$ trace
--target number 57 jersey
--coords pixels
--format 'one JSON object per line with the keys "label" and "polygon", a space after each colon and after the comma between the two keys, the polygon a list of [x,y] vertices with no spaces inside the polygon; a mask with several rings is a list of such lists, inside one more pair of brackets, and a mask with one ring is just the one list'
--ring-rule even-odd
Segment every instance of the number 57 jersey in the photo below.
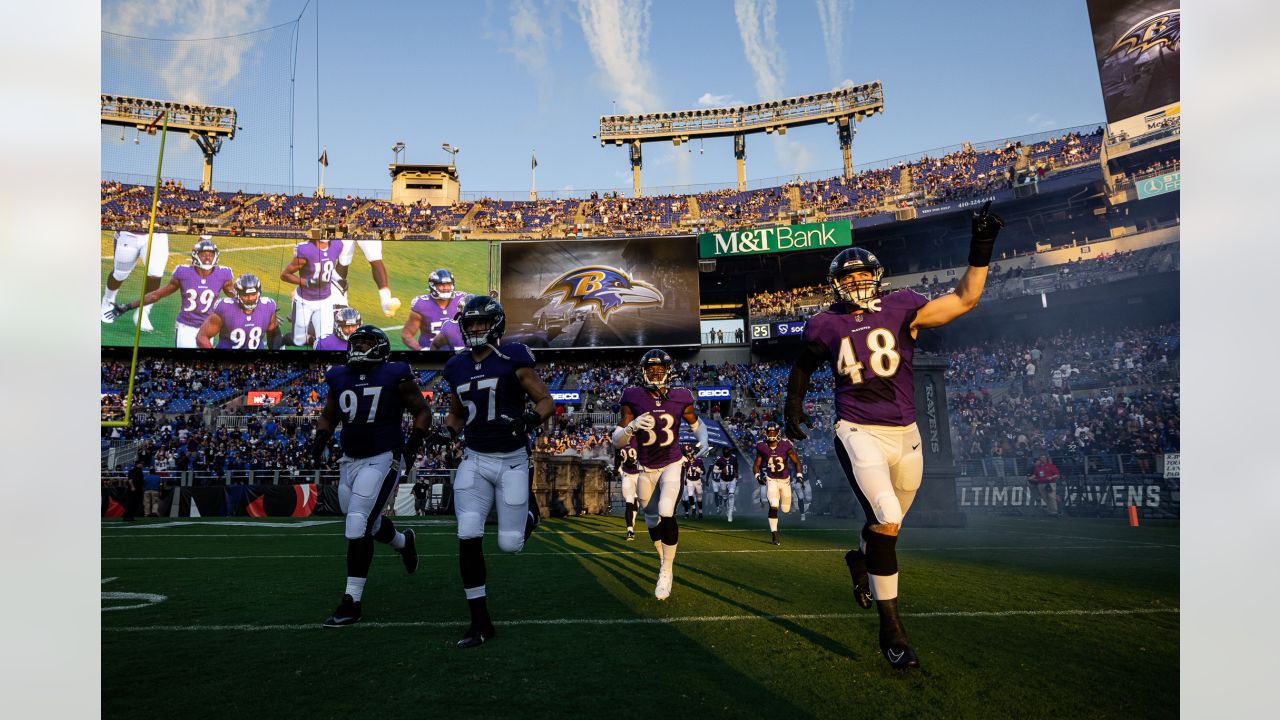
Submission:
{"label": "number 57 jersey", "polygon": [[406,381],[417,383],[410,365],[403,362],[383,362],[366,368],[355,369],[345,365],[335,365],[325,375],[328,392],[336,398],[341,423],[340,442],[344,454],[353,458],[367,458],[389,451],[399,450],[404,444],[405,440],[401,425],[406,409],[399,391],[400,384]]}
{"label": "number 57 jersey", "polygon": [[836,414],[840,419],[854,423],[887,426],[908,426],[916,421],[912,364],[914,341],[909,328],[919,310],[929,299],[910,289],[900,289],[880,297],[874,304],[880,309],[859,314],[845,312],[843,304],[833,304],[829,309],[810,318],[805,327],[804,341],[820,343],[827,351],[834,368]]}
{"label": "number 57 jersey", "polygon": [[679,433],[681,418],[686,408],[695,405],[695,401],[689,389],[681,387],[671,387],[664,398],[656,398],[644,388],[633,386],[624,391],[620,404],[629,407],[636,418],[648,411],[655,421],[653,430],[637,430],[636,435],[638,463],[645,469],[658,469],[682,460]]}

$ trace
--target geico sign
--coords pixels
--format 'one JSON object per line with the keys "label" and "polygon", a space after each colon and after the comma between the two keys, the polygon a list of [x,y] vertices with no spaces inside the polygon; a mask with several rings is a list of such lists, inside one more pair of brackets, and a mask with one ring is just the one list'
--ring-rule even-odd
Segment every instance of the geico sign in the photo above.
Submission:
{"label": "geico sign", "polygon": [[731,392],[729,388],[700,388],[698,391],[698,398],[701,399],[727,398],[731,398]]}

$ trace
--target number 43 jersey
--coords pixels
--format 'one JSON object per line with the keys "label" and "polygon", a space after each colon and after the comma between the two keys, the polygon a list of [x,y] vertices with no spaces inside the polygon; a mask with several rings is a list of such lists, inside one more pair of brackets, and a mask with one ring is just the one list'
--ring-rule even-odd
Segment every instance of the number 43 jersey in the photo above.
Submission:
{"label": "number 43 jersey", "polygon": [[909,328],[919,310],[929,299],[910,289],[900,289],[883,296],[876,301],[877,310],[857,314],[845,311],[842,303],[833,304],[829,309],[810,318],[805,327],[804,338],[806,342],[816,342],[825,347],[834,369],[836,414],[839,418],[854,423],[887,426],[907,426],[916,422],[912,365],[914,341]]}
{"label": "number 43 jersey", "polygon": [[340,443],[344,454],[353,458],[368,458],[385,452],[399,450],[406,441],[401,427],[406,408],[398,390],[400,384],[406,381],[417,383],[410,365],[403,362],[383,362],[359,370],[345,365],[335,365],[325,375],[329,393],[336,398],[341,422]]}
{"label": "number 43 jersey", "polygon": [[686,408],[696,404],[692,394],[686,387],[670,387],[665,397],[656,398],[644,388],[633,386],[624,391],[620,404],[629,407],[636,418],[648,411],[656,422],[652,430],[637,430],[634,436],[637,442],[639,464],[644,468],[657,469],[682,460],[679,436],[681,418]]}

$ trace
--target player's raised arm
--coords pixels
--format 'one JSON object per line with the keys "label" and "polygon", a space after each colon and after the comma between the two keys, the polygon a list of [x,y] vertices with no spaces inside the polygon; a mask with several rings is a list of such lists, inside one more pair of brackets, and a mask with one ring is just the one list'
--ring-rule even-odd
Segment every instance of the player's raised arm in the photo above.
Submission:
{"label": "player's raised arm", "polygon": [[708,431],[705,424],[701,423],[696,413],[695,405],[691,404],[685,407],[682,416],[685,422],[689,424],[691,430],[694,434],[697,441],[697,452],[696,457],[700,458],[706,456],[710,451],[710,445],[708,435]]}
{"label": "player's raised arm", "polygon": [[805,439],[808,435],[801,429],[801,425],[812,428],[812,421],[803,409],[803,402],[809,386],[811,376],[828,358],[827,350],[819,341],[811,340],[805,344],[794,362],[788,379],[786,400],[784,406],[785,429],[787,437],[794,440]]}
{"label": "player's raised arm", "polygon": [[210,314],[201,326],[197,334],[196,342],[198,348],[212,349],[212,338],[218,335],[222,326],[222,317],[215,312]]}
{"label": "player's raised arm", "polygon": [[1004,224],[1000,216],[989,212],[990,201],[986,201],[981,210],[973,213],[971,245],[968,262],[969,266],[961,277],[954,292],[945,294],[930,301],[920,308],[910,327],[913,333],[918,329],[942,326],[975,308],[983,292],[996,237]]}
{"label": "player's raised arm", "polygon": [[417,339],[423,318],[421,314],[416,311],[411,310],[408,318],[402,328],[401,335],[402,340],[409,349],[417,351],[423,349],[419,344]]}

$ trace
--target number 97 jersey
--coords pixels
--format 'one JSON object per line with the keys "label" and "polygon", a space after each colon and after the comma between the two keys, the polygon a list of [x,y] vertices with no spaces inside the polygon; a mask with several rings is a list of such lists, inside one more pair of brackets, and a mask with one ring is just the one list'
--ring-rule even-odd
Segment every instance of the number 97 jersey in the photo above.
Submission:
{"label": "number 97 jersey", "polygon": [[820,343],[826,349],[834,369],[836,414],[841,419],[853,423],[886,426],[907,426],[916,423],[912,366],[914,343],[910,328],[918,310],[929,300],[913,290],[900,289],[883,296],[876,301],[877,310],[857,314],[844,311],[841,304],[834,304],[829,309],[810,318],[804,330],[804,341]]}
{"label": "number 97 jersey", "polygon": [[329,393],[336,398],[341,423],[340,442],[344,454],[353,458],[366,458],[401,448],[405,441],[401,425],[406,409],[398,387],[405,381],[417,383],[412,370],[405,362],[385,362],[357,370],[345,365],[334,366],[325,375]]}
{"label": "number 97 jersey", "polygon": [[686,387],[671,387],[664,398],[656,398],[644,388],[633,386],[624,391],[620,404],[631,409],[633,416],[637,417],[647,412],[651,414],[656,424],[650,431],[638,430],[634,436],[637,443],[639,465],[649,469],[658,469],[682,460],[679,433],[681,418],[686,408],[696,404],[692,394]]}

